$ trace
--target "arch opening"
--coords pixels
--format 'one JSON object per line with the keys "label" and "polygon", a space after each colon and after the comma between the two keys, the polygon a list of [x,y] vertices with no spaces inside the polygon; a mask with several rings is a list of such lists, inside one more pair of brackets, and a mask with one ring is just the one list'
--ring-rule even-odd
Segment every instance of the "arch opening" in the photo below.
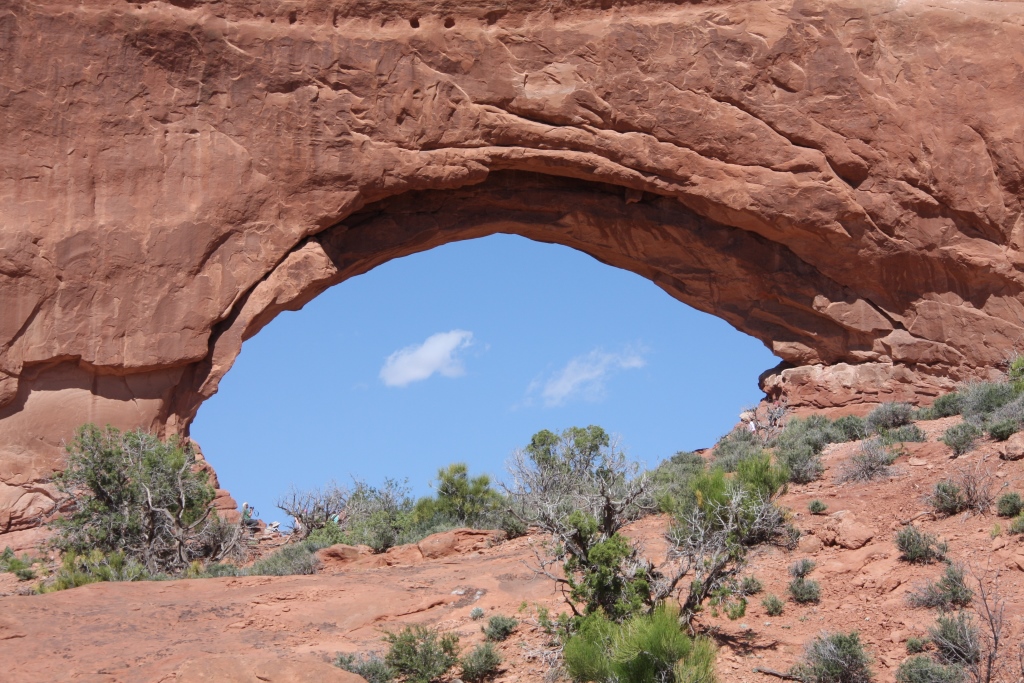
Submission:
{"label": "arch opening", "polygon": [[[708,446],[734,424],[738,410],[758,401],[757,374],[778,361],[761,344],[714,318],[679,303],[644,279],[572,250],[504,234],[449,244],[390,262],[328,289],[296,313],[284,313],[249,340],[215,395],[204,402],[190,431],[227,490],[273,520],[275,499],[290,483],[306,489],[333,479],[345,484],[350,474],[371,483],[407,476],[416,496],[431,493],[427,486],[439,468],[457,460],[467,462],[472,470],[502,477],[506,457],[538,430],[597,423],[620,437],[630,454],[652,465],[678,451]],[[443,366],[439,357],[417,361],[439,371],[425,378],[410,374],[424,368],[386,364],[390,354],[457,331],[467,344],[451,345],[453,366]]]}

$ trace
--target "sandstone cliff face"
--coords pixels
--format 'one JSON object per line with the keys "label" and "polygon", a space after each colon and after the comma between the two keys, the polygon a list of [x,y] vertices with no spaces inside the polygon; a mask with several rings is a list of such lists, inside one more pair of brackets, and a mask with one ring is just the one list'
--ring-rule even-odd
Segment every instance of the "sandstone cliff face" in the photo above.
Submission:
{"label": "sandstone cliff face", "polygon": [[0,510],[0,533],[28,529],[51,502],[45,480],[59,461],[59,442],[84,420],[182,433],[230,366],[242,343],[282,310],[297,308],[326,288],[389,259],[451,241],[506,231],[571,246],[649,278],[677,298],[754,335],[793,367],[765,379],[766,389],[803,405],[841,405],[862,390],[884,398],[931,394],[998,364],[1024,337],[1021,261],[1024,241],[1024,4],[1011,2],[777,1],[684,4],[593,1],[470,3],[195,0],[70,3],[14,0],[0,7]]}

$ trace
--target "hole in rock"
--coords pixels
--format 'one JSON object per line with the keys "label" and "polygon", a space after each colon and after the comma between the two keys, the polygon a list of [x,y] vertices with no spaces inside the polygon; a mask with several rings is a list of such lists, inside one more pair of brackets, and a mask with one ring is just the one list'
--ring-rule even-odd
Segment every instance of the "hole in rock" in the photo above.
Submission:
{"label": "hole in rock", "polygon": [[418,18],[411,18],[409,21],[410,26],[414,29],[418,29],[420,25],[419,20]]}
{"label": "hole in rock", "polygon": [[295,11],[291,11],[288,16],[289,25],[290,24],[295,24],[297,21],[297,12]]}
{"label": "hole in rock", "polygon": [[449,29],[454,27],[455,26],[455,22],[454,18],[450,17],[449,17],[444,20],[444,27]]}
{"label": "hole in rock", "polygon": [[757,375],[778,362],[762,343],[674,299],[650,281],[569,248],[500,234],[448,244],[388,262],[326,290],[297,312],[284,312],[248,341],[216,394],[202,405],[190,432],[236,500],[253,503],[264,520],[291,523],[273,504],[289,487],[308,488],[330,482],[351,483],[350,474],[378,486],[386,477],[407,478],[414,497],[434,493],[429,485],[440,467],[466,461],[471,471],[506,480],[504,463],[514,449],[525,446],[536,431],[596,424],[619,436],[630,455],[653,466],[677,451],[709,446],[736,423],[739,410],[760,400]]}

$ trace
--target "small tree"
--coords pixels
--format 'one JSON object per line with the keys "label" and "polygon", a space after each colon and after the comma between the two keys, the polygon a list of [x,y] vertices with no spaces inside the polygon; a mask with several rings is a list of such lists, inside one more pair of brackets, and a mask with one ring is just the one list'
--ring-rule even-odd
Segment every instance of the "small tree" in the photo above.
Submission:
{"label": "small tree", "polygon": [[62,497],[58,505],[68,513],[53,524],[58,532],[54,544],[65,553],[86,554],[96,549],[106,553],[121,552],[128,558],[141,562],[150,573],[181,571],[198,558],[221,560],[236,549],[240,535],[237,528],[228,534],[212,508],[215,492],[208,482],[207,472],[197,469],[195,455],[190,445],[174,437],[165,442],[141,429],[123,432],[109,426],[102,430],[90,423],[79,428],[73,441],[66,446],[67,460],[65,470],[54,478]]}
{"label": "small tree", "polygon": [[503,496],[491,486],[491,478],[486,474],[470,477],[466,463],[454,463],[438,471],[436,483],[437,496],[421,498],[416,505],[416,515],[418,523],[430,525],[437,520],[449,520],[453,525],[477,527],[481,524],[497,524],[504,501]]}
{"label": "small tree", "polygon": [[[654,510],[652,479],[636,464],[628,460],[599,426],[573,427],[558,434],[545,430],[535,434],[526,448],[514,454],[509,464],[512,483],[509,493],[513,510],[525,523],[536,525],[553,536],[546,559],[538,555],[539,570],[560,584],[569,606],[577,616],[600,609],[613,619],[623,619],[639,609],[653,605],[649,588],[653,573],[650,563],[640,557],[635,546],[618,533],[624,525],[646,511]],[[555,576],[547,569],[555,562],[563,564],[564,577]]]}
{"label": "small tree", "polygon": [[342,525],[350,493],[347,489],[340,487],[332,481],[323,487],[300,491],[292,487],[288,493],[278,499],[277,507],[295,520],[293,532],[300,538],[304,538],[314,531],[327,527],[331,523]]}

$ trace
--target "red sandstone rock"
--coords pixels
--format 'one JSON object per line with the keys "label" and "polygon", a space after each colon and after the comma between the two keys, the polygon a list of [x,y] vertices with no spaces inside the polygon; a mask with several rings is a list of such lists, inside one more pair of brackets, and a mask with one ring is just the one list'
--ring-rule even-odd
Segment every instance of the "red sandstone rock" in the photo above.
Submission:
{"label": "red sandstone rock", "polygon": [[179,683],[305,683],[312,681],[327,683],[363,683],[363,678],[311,657],[298,660],[286,660],[255,654],[236,655],[202,656],[189,660],[178,669],[174,680]]}
{"label": "red sandstone rock", "polygon": [[0,169],[0,533],[31,528],[52,496],[43,483],[59,465],[60,443],[83,421],[182,434],[248,339],[281,311],[300,307],[326,288],[393,258],[455,240],[505,231],[570,246],[651,279],[673,296],[758,338],[791,366],[765,376],[764,389],[796,406],[836,407],[862,400],[920,399],[949,389],[953,381],[990,373],[1023,338],[1024,152],[1019,102],[1024,101],[1024,13],[1019,2],[928,1],[636,3],[631,0],[498,3],[208,1],[12,1],[0,8]]}

